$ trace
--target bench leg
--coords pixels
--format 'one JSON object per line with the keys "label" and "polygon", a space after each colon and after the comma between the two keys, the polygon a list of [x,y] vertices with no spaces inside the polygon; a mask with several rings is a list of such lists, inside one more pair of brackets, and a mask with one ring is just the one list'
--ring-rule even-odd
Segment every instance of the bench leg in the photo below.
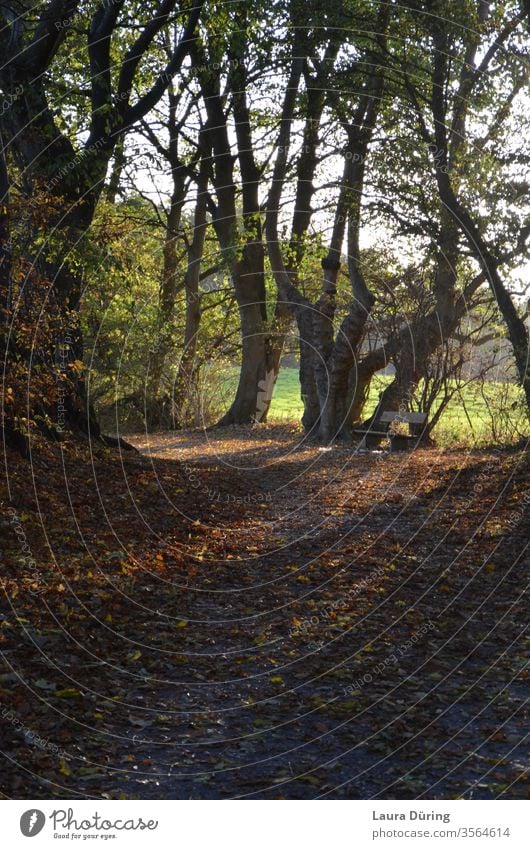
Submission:
{"label": "bench leg", "polygon": [[390,452],[395,453],[400,451],[404,451],[413,450],[417,443],[416,439],[409,437],[398,435],[390,436]]}

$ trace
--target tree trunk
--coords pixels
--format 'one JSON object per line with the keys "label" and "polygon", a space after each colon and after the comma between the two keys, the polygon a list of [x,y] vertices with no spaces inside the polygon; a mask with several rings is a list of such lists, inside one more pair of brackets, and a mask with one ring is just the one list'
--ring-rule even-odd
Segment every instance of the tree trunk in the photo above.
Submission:
{"label": "tree trunk", "polygon": [[[505,322],[512,347],[520,384],[524,392],[528,412],[530,415],[530,401],[529,334],[524,320],[519,314],[510,294],[498,272],[499,262],[490,249],[476,221],[458,197],[458,182],[454,185],[451,178],[451,152],[448,140],[445,91],[448,57],[448,53],[445,49],[448,31],[437,22],[433,31],[435,48],[432,73],[431,108],[434,130],[436,156],[433,155],[438,193],[441,200],[454,222],[466,239],[469,249],[485,276]],[[462,103],[468,104],[473,81],[472,67],[470,62],[463,64],[465,89]],[[455,137],[463,138],[464,119],[459,115],[455,128],[455,117],[452,123]],[[482,4],[481,11],[484,16],[488,14],[488,4]],[[517,26],[518,19],[514,17],[512,27]],[[428,137],[427,130],[423,127],[423,137]],[[509,34],[510,28],[505,28],[505,33]],[[500,46],[501,41],[497,39],[496,46]],[[465,111],[465,106],[461,106],[461,111]]]}
{"label": "tree trunk", "polygon": [[183,183],[175,186],[167,219],[163,251],[163,257],[162,280],[160,290],[157,337],[150,361],[150,377],[146,391],[147,408],[150,412],[148,416],[148,423],[153,426],[160,424],[161,406],[163,401],[161,397],[161,382],[166,358],[170,350],[172,342],[172,323],[176,298],[178,274],[178,261],[177,257],[178,235],[184,198],[184,187]]}
{"label": "tree trunk", "polygon": [[495,298],[506,325],[514,356],[520,384],[524,392],[528,411],[530,415],[530,355],[529,335],[524,319],[520,316],[509,292],[505,286],[498,270],[498,261],[491,253],[479,229],[475,224],[469,213],[456,198],[446,173],[437,173],[440,195],[443,201],[454,216],[455,221],[460,227],[468,243],[471,252],[481,268]]}
{"label": "tree trunk", "polygon": [[358,363],[355,363],[350,373],[349,395],[350,399],[349,409],[350,421],[352,427],[361,422],[363,411],[369,396],[371,382],[375,374],[384,368],[388,363],[387,358],[387,354],[384,348],[379,348],[366,354]]}
{"label": "tree trunk", "polygon": [[125,137],[121,136],[115,147],[114,156],[110,177],[105,192],[105,196],[108,203],[113,204],[116,202],[116,198],[120,189],[121,176],[125,165]]}
{"label": "tree trunk", "polygon": [[[76,360],[82,358],[82,340],[77,313],[82,290],[82,280],[75,264],[70,262],[70,252],[85,236],[103,188],[108,164],[118,139],[158,103],[172,78],[180,69],[189,49],[203,5],[199,0],[189,13],[181,40],[176,44],[164,72],[156,75],[153,85],[131,105],[130,96],[135,87],[138,68],[160,30],[167,22],[171,4],[165,4],[164,12],[148,22],[132,42],[115,74],[111,73],[111,44],[122,4],[96,4],[90,17],[86,45],[90,66],[90,90],[91,106],[89,136],[83,148],[75,151],[67,133],[61,132],[48,103],[47,93],[49,72],[54,69],[54,60],[77,9],[78,3],[51,2],[38,13],[33,38],[29,37],[24,18],[1,13],[5,52],[0,73],[2,89],[12,95],[10,107],[1,119],[6,131],[4,140],[20,173],[20,187],[30,203],[40,194],[47,201],[42,211],[48,212],[45,222],[38,225],[40,239],[38,264],[31,259],[29,263],[41,277],[46,275],[52,286],[43,311],[43,323],[54,300],[62,314],[62,345],[69,337],[68,354]],[[76,368],[77,379],[68,381],[63,407],[66,424],[100,436],[88,401],[81,369]],[[42,352],[40,369],[53,383],[58,373],[53,358],[54,340],[49,339],[49,352]],[[27,413],[32,420],[39,404],[34,391]],[[35,363],[32,355],[27,362],[28,375]],[[70,117],[67,106],[62,116],[67,125]],[[31,270],[24,283],[30,288]],[[55,246],[60,242],[63,246],[61,252]]]}
{"label": "tree trunk", "polygon": [[201,265],[207,229],[207,190],[209,167],[207,153],[201,159],[197,189],[197,198],[194,219],[192,240],[188,250],[187,268],[184,282],[186,301],[186,318],[183,350],[175,383],[172,402],[172,426],[183,425],[182,408],[193,386],[195,373],[195,363],[201,317],[199,285]]}
{"label": "tree trunk", "polygon": [[220,91],[219,73],[209,69],[208,58],[199,44],[195,44],[192,50],[192,59],[197,72],[208,120],[205,131],[212,151],[213,181],[217,203],[212,221],[221,249],[224,262],[230,271],[240,316],[242,341],[241,364],[238,386],[233,403],[219,422],[219,426],[234,424],[250,424],[266,414],[270,402],[269,369],[270,342],[267,325],[264,271],[264,251],[262,239],[261,210],[259,198],[259,172],[254,159],[249,110],[246,100],[246,72],[243,61],[238,59],[231,71],[231,76],[239,81],[234,94],[234,116],[243,201],[243,236],[239,235],[233,160],[224,101]]}
{"label": "tree trunk", "polygon": [[219,422],[220,426],[235,424],[251,424],[265,419],[271,402],[274,385],[274,372],[272,368],[270,337],[267,325],[264,283],[264,257],[262,240],[249,243],[245,246],[241,260],[236,263],[232,270],[232,277],[240,315],[242,342],[241,367],[236,395],[230,408]]}
{"label": "tree trunk", "polygon": [[10,352],[8,346],[14,347],[14,340],[10,338],[11,280],[11,258],[12,248],[10,230],[9,205],[9,181],[1,134],[0,135],[0,354],[2,366],[2,381],[0,385],[0,422],[5,441],[8,447],[13,448],[18,451],[24,456],[28,456],[28,446],[26,436],[15,425],[15,420],[11,406],[15,400],[8,394],[9,384],[9,367]]}
{"label": "tree trunk", "polygon": [[[110,152],[104,145],[89,154],[84,151],[76,153],[69,140],[59,132],[47,103],[42,81],[38,79],[32,86],[26,87],[24,97],[15,100],[6,120],[12,154],[22,166],[20,183],[28,198],[28,204],[41,218],[46,212],[46,223],[40,227],[55,236],[61,234],[62,248],[44,246],[30,252],[29,263],[32,270],[24,285],[31,288],[31,272],[47,279],[51,287],[48,303],[43,312],[43,321],[51,309],[56,309],[62,317],[62,330],[58,332],[58,338],[49,340],[49,351],[42,354],[41,368],[52,376],[54,371],[60,372],[53,353],[57,345],[63,346],[64,384],[62,388],[60,417],[52,408],[40,410],[54,420],[54,426],[59,433],[64,427],[87,433],[97,439],[101,434],[88,398],[84,373],[69,367],[83,358],[83,343],[78,313],[83,285],[82,273],[71,261],[71,253],[83,240],[93,217],[97,200],[101,191]],[[62,381],[58,373],[54,379]],[[44,425],[45,432],[52,432]]]}
{"label": "tree trunk", "polygon": [[9,191],[10,187],[2,137],[0,132],[0,319],[2,331],[2,339],[4,339],[5,328],[8,318],[7,313],[10,303],[11,275],[11,244],[9,210]]}
{"label": "tree trunk", "polygon": [[332,354],[328,361],[329,387],[328,393],[324,403],[321,407],[320,432],[321,441],[326,444],[339,437],[349,439],[351,435],[351,398],[349,390],[349,380],[363,338],[366,321],[370,311],[373,300],[369,295],[364,302],[355,301],[350,307],[349,313],[343,321],[337,335]]}

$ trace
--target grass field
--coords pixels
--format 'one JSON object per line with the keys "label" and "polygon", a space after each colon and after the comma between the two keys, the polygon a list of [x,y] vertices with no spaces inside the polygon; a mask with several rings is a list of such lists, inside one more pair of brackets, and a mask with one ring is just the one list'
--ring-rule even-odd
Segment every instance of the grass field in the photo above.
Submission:
{"label": "grass field", "polygon": [[[512,383],[486,381],[482,387],[478,381],[467,386],[460,393],[456,393],[441,417],[432,435],[439,445],[453,445],[457,444],[483,446],[491,444],[516,442],[528,434],[528,425],[525,417],[522,391]],[[229,407],[234,397],[238,380],[238,368],[224,363],[211,368],[203,385],[197,410],[197,426],[210,425],[216,422]],[[296,368],[282,367],[278,378],[268,418],[269,423],[300,423],[303,411],[298,372]],[[142,431],[144,427],[143,418],[128,404],[120,413],[120,429],[122,433],[132,433]],[[377,376],[372,382],[364,416],[368,417],[374,410],[381,392],[392,378],[388,376]],[[114,433],[116,429],[116,414],[113,401],[106,406],[101,405],[98,411],[104,432]]]}
{"label": "grass field", "polygon": [[[496,382],[487,382],[484,387],[485,398],[482,397],[480,383],[467,385],[460,396],[456,394],[442,416],[434,433],[435,438],[441,443],[448,442],[482,443],[500,440],[509,441],[519,439],[526,431],[522,408],[517,404],[521,397],[518,387],[511,384]],[[300,421],[303,410],[297,368],[283,368],[280,372],[276,386],[269,416],[269,422]],[[380,393],[392,378],[383,376],[373,379],[365,413],[367,417],[375,408]]]}

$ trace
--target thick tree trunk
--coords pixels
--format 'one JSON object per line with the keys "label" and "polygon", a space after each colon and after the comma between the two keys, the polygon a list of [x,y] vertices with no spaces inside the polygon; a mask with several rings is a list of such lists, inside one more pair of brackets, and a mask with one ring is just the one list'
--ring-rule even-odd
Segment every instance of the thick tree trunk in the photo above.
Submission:
{"label": "thick tree trunk", "polygon": [[[338,48],[332,39],[326,50],[326,59],[313,79],[305,66],[307,101],[302,146],[305,155],[298,157],[296,169],[296,189],[292,222],[286,265],[286,271],[295,287],[298,282],[298,272],[306,251],[306,238],[313,214],[312,201],[315,191],[314,179],[318,161],[318,148],[320,141],[320,125],[326,97],[327,83],[333,68]],[[319,405],[313,363],[312,330],[312,315],[308,314],[297,321],[300,343],[300,364],[299,375],[304,412],[301,420],[307,433],[312,431],[319,422]],[[272,336],[272,366],[275,384],[278,375],[286,334],[292,322],[292,312],[278,293],[274,319],[274,332]]]}
{"label": "thick tree trunk", "polygon": [[[361,114],[362,100],[356,121],[347,128],[351,147],[357,154],[355,158],[345,160],[343,181],[337,207],[333,234],[328,255],[323,263],[324,271],[323,291],[315,316],[315,338],[316,346],[315,363],[320,409],[320,440],[326,444],[337,438],[351,438],[351,405],[350,376],[358,355],[363,338],[367,319],[375,301],[368,289],[362,273],[359,241],[360,223],[360,203],[363,189],[366,152],[376,116],[376,106],[372,98],[368,98],[362,111],[366,125],[363,135],[358,136],[358,124],[362,122]],[[340,260],[340,253],[344,237],[346,219],[348,223],[348,268],[352,294],[348,312],[334,338],[335,299]]]}
{"label": "thick tree trunk", "polygon": [[300,340],[300,362],[299,375],[302,401],[304,406],[302,421],[305,433],[309,435],[317,434],[320,418],[320,406],[314,366],[314,358],[313,323],[312,308],[309,304],[305,308],[303,304],[297,308],[297,322]]}
{"label": "thick tree trunk", "polygon": [[242,342],[241,364],[236,395],[230,408],[219,422],[220,426],[235,424],[249,424],[265,420],[271,402],[274,385],[274,372],[272,368],[270,333],[267,325],[264,280],[264,257],[262,240],[249,243],[245,246],[241,260],[237,262],[232,271],[235,293],[240,315]]}
{"label": "thick tree trunk", "polygon": [[421,374],[412,367],[410,362],[406,368],[402,362],[395,377],[386,388],[382,392],[376,408],[373,415],[368,422],[378,431],[378,423],[383,413],[390,411],[395,411],[408,410],[412,394],[416,388],[421,378]]}
{"label": "thick tree trunk", "polygon": [[[37,80],[33,86],[26,87],[24,96],[13,103],[6,120],[13,155],[22,166],[20,184],[28,198],[28,204],[38,218],[46,214],[46,231],[52,234],[49,245],[40,246],[29,259],[33,272],[50,283],[49,307],[62,316],[62,329],[57,338],[49,340],[49,353],[42,352],[42,369],[57,373],[56,380],[62,382],[60,411],[42,408],[42,412],[52,420],[52,428],[42,425],[47,432],[60,432],[64,429],[74,429],[99,439],[100,431],[87,395],[86,381],[82,371],[71,368],[71,364],[83,360],[83,341],[78,315],[83,284],[82,273],[71,262],[71,253],[82,242],[91,223],[106,171],[110,148],[102,145],[94,151],[76,153],[68,139],[59,132],[49,109],[41,80]],[[58,347],[63,349],[61,365],[56,362],[54,350]],[[61,234],[62,249],[57,248],[57,234]],[[24,284],[31,289],[31,273]],[[48,314],[47,306],[42,314],[45,321]],[[59,376],[62,369],[64,380]]]}
{"label": "thick tree trunk", "polygon": [[[11,407],[15,399],[8,392],[9,374],[8,370],[9,350],[11,291],[11,257],[12,251],[10,229],[9,206],[9,182],[1,134],[0,137],[0,359],[2,370],[2,379],[0,383],[0,421],[3,437],[8,447],[13,448],[26,457],[28,453],[27,437],[16,427],[13,412]],[[11,340],[11,348],[15,342]]]}
{"label": "thick tree trunk", "polygon": [[[456,300],[454,286],[456,275],[453,267],[450,295],[443,293],[443,300],[446,305],[450,301],[452,309],[443,311],[436,306],[431,312],[417,322],[412,333],[409,325],[405,326],[395,339],[390,340],[387,346],[370,352],[361,360],[357,369],[357,376],[351,411],[351,419],[354,424],[360,422],[364,405],[368,397],[369,387],[373,376],[387,365],[389,361],[394,362],[396,369],[395,377],[382,393],[374,413],[362,423],[363,428],[373,425],[376,430],[378,421],[383,412],[403,408],[408,409],[412,393],[424,375],[428,360],[443,343],[448,338],[454,333],[465,312],[469,309],[469,300],[483,280],[482,274],[476,278]],[[440,282],[440,267],[434,277]],[[448,258],[444,256],[441,260],[442,265],[446,264]]]}
{"label": "thick tree trunk", "polygon": [[[151,88],[130,105],[130,97],[135,88],[138,66],[172,11],[167,3],[164,12],[149,22],[132,42],[117,73],[112,73],[111,44],[122,4],[96,4],[90,16],[86,45],[90,66],[91,115],[89,136],[83,149],[75,150],[67,134],[60,131],[47,99],[48,73],[78,7],[77,3],[51,2],[37,14],[34,38],[29,37],[24,17],[2,14],[5,53],[0,71],[2,89],[13,94],[10,108],[2,117],[6,144],[19,171],[20,188],[30,204],[40,195],[46,202],[40,211],[38,260],[29,259],[36,273],[50,281],[52,289],[43,311],[42,322],[46,320],[49,309],[57,308],[62,312],[63,330],[57,334],[68,349],[68,357],[82,358],[82,340],[77,314],[83,283],[74,264],[70,265],[70,252],[86,234],[103,188],[108,164],[118,139],[159,102],[174,74],[179,71],[186,56],[201,12],[202,0],[198,1],[191,10],[181,39],[174,49],[164,72],[157,75]],[[78,427],[100,436],[86,394],[83,376],[76,364],[77,379],[65,381],[64,416],[66,426]],[[42,352],[40,368],[53,382],[58,374],[53,358],[54,341],[49,339],[49,352]],[[31,419],[38,408],[35,391],[28,412]],[[62,117],[68,123],[68,108]],[[31,272],[25,282],[31,285]],[[28,374],[34,361],[29,359]],[[42,224],[43,212],[48,214]]]}
{"label": "thick tree trunk", "polygon": [[235,131],[241,180],[245,242],[241,258],[232,269],[232,277],[240,315],[242,340],[241,366],[236,396],[230,408],[219,424],[244,424],[266,421],[277,374],[273,366],[274,361],[270,329],[268,325],[264,265],[264,249],[262,231],[262,218],[259,191],[261,173],[255,160],[249,107],[247,99],[247,73],[244,56],[244,47],[240,34],[248,24],[247,10],[243,9],[235,14],[240,26],[240,32],[236,33],[229,51],[233,64],[231,70],[233,93]]}
{"label": "thick tree trunk", "polygon": [[376,373],[386,367],[388,363],[387,358],[387,354],[384,348],[380,348],[366,354],[359,362],[355,363],[350,373],[349,395],[350,399],[349,409],[350,421],[352,427],[361,422],[363,411],[368,400],[371,383],[373,378]]}
{"label": "thick tree trunk", "polygon": [[205,133],[212,151],[213,179],[217,203],[212,222],[216,232],[225,264],[230,270],[240,315],[242,342],[239,382],[233,403],[218,424],[222,426],[230,424],[249,424],[266,415],[270,401],[270,341],[267,324],[261,215],[259,192],[260,174],[254,159],[249,110],[246,100],[246,71],[242,59],[235,62],[231,72],[232,78],[238,81],[234,95],[234,115],[243,202],[243,237],[239,235],[233,160],[224,101],[220,91],[219,74],[208,69],[208,58],[197,43],[191,53],[201,86],[208,121]]}
{"label": "thick tree trunk", "polygon": [[352,305],[338,332],[331,356],[328,361],[329,387],[324,403],[321,402],[320,433],[321,441],[327,444],[337,438],[351,438],[351,398],[349,390],[349,380],[363,337],[366,323],[373,301],[369,295],[364,302],[356,301]]}

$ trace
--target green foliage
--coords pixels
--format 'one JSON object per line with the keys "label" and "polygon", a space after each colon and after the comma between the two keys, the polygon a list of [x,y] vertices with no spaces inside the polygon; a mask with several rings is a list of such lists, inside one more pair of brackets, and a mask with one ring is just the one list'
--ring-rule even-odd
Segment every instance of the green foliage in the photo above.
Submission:
{"label": "green foliage", "polygon": [[[442,157],[451,183],[496,256],[507,257],[503,269],[517,280],[519,239],[527,219],[528,176],[527,101],[528,64],[522,26],[514,27],[482,76],[479,66],[520,8],[516,2],[492,3],[485,23],[478,17],[482,6],[473,0],[438,0],[429,7],[417,1],[391,9],[385,43],[378,28],[387,5],[369,0],[294,0],[205,2],[194,47],[205,64],[199,72],[188,56],[171,89],[147,117],[144,137],[132,127],[125,145],[120,201],[115,205],[100,200],[90,231],[85,232],[106,177],[109,156],[86,154],[82,147],[96,123],[105,135],[115,130],[126,101],[135,102],[149,91],[179,39],[187,10],[178,5],[139,60],[131,90],[117,103],[118,79],[128,52],[160,5],[153,0],[124,2],[110,37],[110,81],[89,67],[90,26],[99,3],[89,0],[66,22],[39,89],[24,92],[24,110],[46,116],[35,130],[40,152],[36,173],[25,172],[13,152],[8,163],[14,185],[30,182],[35,207],[23,210],[19,188],[12,192],[15,262],[37,253],[48,266],[66,266],[83,290],[81,318],[91,395],[102,406],[117,398],[142,398],[149,386],[150,369],[158,351],[168,349],[160,391],[171,396],[181,360],[186,316],[184,280],[191,237],[200,130],[211,141],[201,90],[205,77],[218,86],[232,150],[236,215],[231,234],[221,251],[213,222],[217,213],[214,161],[209,176],[208,231],[201,269],[216,268],[215,275],[203,282],[197,299],[201,318],[193,376],[189,386],[191,418],[197,417],[198,398],[217,394],[222,373],[237,368],[241,356],[240,323],[227,268],[240,261],[251,240],[264,242],[263,229],[282,105],[294,47],[305,59],[292,125],[292,142],[280,217],[282,255],[304,296],[314,305],[322,290],[322,258],[326,256],[342,173],[347,121],[362,121],[363,95],[374,81],[368,70],[378,67],[385,82],[375,131],[366,154],[364,183],[353,200],[361,215],[361,268],[376,302],[370,321],[373,332],[384,345],[436,303],[435,282],[436,262],[445,249],[447,217],[436,178]],[[187,192],[175,241],[177,253],[176,292],[172,316],[163,316],[160,297],[169,195],[183,173]],[[234,104],[243,92],[250,125],[261,209],[243,216],[244,167],[237,147]],[[308,152],[319,160],[311,182],[311,223],[299,246],[290,239],[296,183]],[[457,297],[477,271],[464,235],[459,233],[454,264]],[[301,143],[309,103],[321,84],[324,104],[310,151]],[[352,302],[346,257],[342,259],[334,324],[336,331]],[[266,259],[265,264],[266,331],[272,329],[277,289]],[[431,105],[442,102],[447,151],[432,150],[436,127]],[[40,11],[25,12],[21,44],[28,47],[38,28]],[[173,162],[166,156],[170,121],[174,121]],[[97,86],[107,87],[99,105],[94,105]],[[287,342],[294,348],[297,333],[291,328]],[[79,294],[76,289],[67,304],[69,309]],[[436,67],[443,69],[435,88]],[[13,22],[4,22],[14,38]],[[11,105],[22,110],[21,97]]]}
{"label": "green foliage", "polygon": [[[173,319],[161,332],[159,322],[159,300],[163,245],[165,233],[151,206],[140,198],[131,198],[116,205],[101,203],[88,238],[79,251],[78,260],[83,266],[85,285],[81,312],[85,342],[85,359],[89,376],[90,392],[99,409],[109,408],[118,399],[134,399],[137,408],[144,404],[149,390],[149,375],[162,338],[169,351],[164,370],[162,392],[171,393],[182,353],[186,305],[183,281],[186,266],[183,251],[177,273],[177,295]],[[197,386],[190,389],[196,409],[198,393],[208,394],[208,388],[227,356],[237,361],[239,348],[237,316],[229,282],[221,271],[205,279],[200,285],[199,300],[202,316],[198,340],[197,363]],[[199,385],[204,374],[204,386]]]}

